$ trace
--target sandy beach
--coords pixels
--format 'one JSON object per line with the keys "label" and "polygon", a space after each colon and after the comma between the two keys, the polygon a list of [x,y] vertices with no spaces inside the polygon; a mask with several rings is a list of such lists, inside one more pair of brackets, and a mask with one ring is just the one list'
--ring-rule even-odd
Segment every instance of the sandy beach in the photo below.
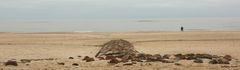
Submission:
{"label": "sandy beach", "polygon": [[[0,33],[0,70],[240,70],[240,61],[237,60],[240,59],[239,51],[240,47],[240,32],[236,31],[203,31],[175,32],[169,32],[164,32],[63,32],[29,33],[16,33],[4,32]],[[233,58],[235,60],[230,63],[232,64],[214,64],[202,63],[200,64],[189,61],[178,61],[182,65],[178,66],[173,63],[149,62],[144,62],[129,66],[121,66],[120,64],[112,65],[107,63],[108,61],[101,60],[97,60],[93,62],[85,62],[81,60],[85,56],[95,57],[94,56],[100,49],[102,44],[109,41],[115,39],[122,39],[130,41],[134,45],[135,49],[142,53],[155,54],[159,54],[196,53],[202,53],[218,55],[231,55]],[[19,66],[4,66],[4,62],[10,59],[15,59],[19,62]],[[51,60],[41,60],[32,62],[27,65],[24,63],[20,63],[20,59],[53,59]],[[72,63],[78,63],[80,66],[72,66]],[[58,62],[64,62],[66,65],[59,65]],[[67,59],[70,57],[74,57],[74,59]],[[81,55],[83,57],[77,57]]]}

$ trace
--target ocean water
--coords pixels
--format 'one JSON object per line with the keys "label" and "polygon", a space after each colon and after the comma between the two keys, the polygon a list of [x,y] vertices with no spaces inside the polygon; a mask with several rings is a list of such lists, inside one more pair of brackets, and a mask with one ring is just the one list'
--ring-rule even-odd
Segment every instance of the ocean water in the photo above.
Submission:
{"label": "ocean water", "polygon": [[180,31],[180,27],[183,26],[185,31],[240,31],[240,18],[180,18],[176,19],[30,19],[24,19],[26,20],[20,19],[10,19],[0,20],[0,32],[118,32],[139,31]]}

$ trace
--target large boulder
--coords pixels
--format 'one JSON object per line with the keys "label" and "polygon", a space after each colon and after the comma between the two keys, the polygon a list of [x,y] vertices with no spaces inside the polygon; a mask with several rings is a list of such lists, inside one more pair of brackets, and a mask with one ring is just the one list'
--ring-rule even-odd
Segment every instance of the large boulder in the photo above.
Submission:
{"label": "large boulder", "polygon": [[117,40],[112,40],[102,45],[102,47],[99,52],[94,56],[96,57],[100,57],[109,55],[120,58],[127,60],[131,58],[138,53],[134,48],[134,46],[129,42],[125,40],[121,39]]}

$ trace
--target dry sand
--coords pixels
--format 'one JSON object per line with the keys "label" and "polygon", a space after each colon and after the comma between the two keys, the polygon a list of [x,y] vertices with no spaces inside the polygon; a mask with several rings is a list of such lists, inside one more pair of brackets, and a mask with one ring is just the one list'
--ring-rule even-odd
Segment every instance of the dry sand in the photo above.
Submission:
{"label": "dry sand", "polygon": [[[102,44],[113,39],[124,39],[130,41],[134,45],[136,50],[140,52],[152,54],[165,54],[188,53],[204,53],[220,55],[224,55],[228,54],[233,56],[236,59],[240,59],[240,32],[232,32],[228,31],[222,32],[214,32],[206,31],[202,32],[197,32],[111,32],[105,33],[101,32],[83,33],[72,32],[40,33],[0,33],[0,69],[7,70],[43,70],[230,70],[240,70],[240,62],[237,60],[227,65],[219,64],[215,65],[209,64],[206,62],[201,64],[193,63],[190,61],[179,61],[179,63],[183,65],[178,66],[173,63],[149,62],[137,63],[136,65],[128,66],[121,66],[121,64],[113,65],[107,63],[107,61],[102,61],[98,60],[93,62],[84,62],[81,60],[83,57],[79,58],[78,55],[85,56],[89,56],[93,57],[98,51],[101,47],[98,46]],[[3,63],[10,59],[15,59],[19,62],[20,59],[46,59],[49,58],[56,58],[56,60],[43,60],[30,62],[28,66],[22,63],[19,63],[19,66],[4,66]],[[66,65],[58,65],[57,62],[64,62]],[[78,63],[80,66],[72,66],[72,63]],[[74,59],[68,59],[69,56],[74,57]]]}

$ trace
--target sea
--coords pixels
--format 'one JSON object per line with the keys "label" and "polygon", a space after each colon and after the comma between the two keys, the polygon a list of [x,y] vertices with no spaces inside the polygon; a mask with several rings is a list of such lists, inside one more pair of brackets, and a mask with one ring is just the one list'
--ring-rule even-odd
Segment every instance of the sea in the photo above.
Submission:
{"label": "sea", "polygon": [[184,31],[240,31],[240,18],[239,18],[233,17],[235,18],[161,18],[155,19],[157,18],[151,19],[0,19],[0,32],[129,32],[148,31],[180,31],[180,27],[184,27]]}

